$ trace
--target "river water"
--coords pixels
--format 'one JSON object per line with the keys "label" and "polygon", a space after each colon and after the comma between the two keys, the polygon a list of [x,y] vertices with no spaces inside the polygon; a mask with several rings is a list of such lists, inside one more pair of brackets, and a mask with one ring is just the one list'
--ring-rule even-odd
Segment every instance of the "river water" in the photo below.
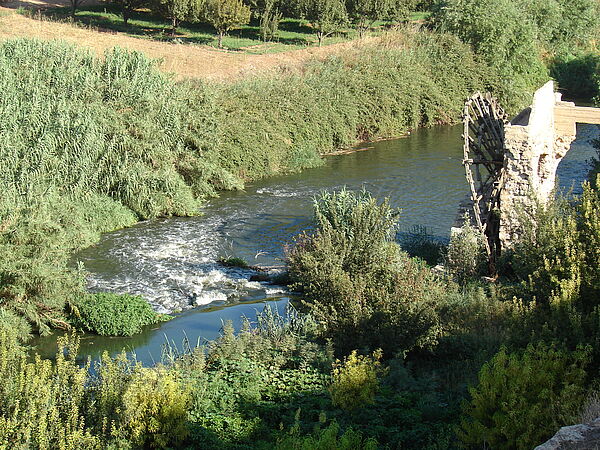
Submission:
{"label": "river water", "polygon": [[[439,127],[417,130],[406,138],[364,144],[354,153],[327,157],[323,166],[297,174],[275,177],[248,185],[244,191],[227,192],[209,202],[198,217],[165,219],[143,222],[133,227],[106,234],[98,244],[79,253],[76,258],[83,263],[89,274],[89,289],[142,294],[158,312],[184,312],[172,320],[132,338],[106,338],[88,335],[83,337],[81,353],[96,356],[104,349],[114,352],[124,348],[135,350],[142,363],[151,364],[160,358],[160,347],[167,340],[178,345],[185,336],[192,342],[217,337],[223,319],[239,321],[242,314],[251,317],[269,301],[281,310],[289,296],[282,287],[248,281],[252,271],[218,266],[218,257],[234,256],[243,258],[253,265],[282,266],[285,246],[293,242],[293,237],[310,226],[313,197],[323,190],[338,190],[345,187],[351,190],[366,189],[379,198],[388,197],[394,207],[401,209],[400,230],[407,231],[416,225],[425,226],[430,233],[441,239],[447,239],[457,211],[457,205],[468,194],[462,164],[462,127]],[[559,186],[563,191],[574,185],[576,191],[587,171],[587,161],[596,154],[589,141],[599,134],[596,126],[580,126],[578,130],[578,139],[559,167]],[[44,355],[54,352],[54,338],[39,340],[39,349]]]}

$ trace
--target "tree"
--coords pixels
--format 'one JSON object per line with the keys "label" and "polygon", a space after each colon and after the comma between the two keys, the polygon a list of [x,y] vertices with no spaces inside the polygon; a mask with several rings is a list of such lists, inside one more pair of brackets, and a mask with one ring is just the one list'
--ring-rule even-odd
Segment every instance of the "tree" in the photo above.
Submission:
{"label": "tree", "polygon": [[280,10],[280,0],[250,0],[250,6],[254,16],[259,19],[259,28],[261,37],[264,42],[272,39],[276,35],[279,26],[279,22],[283,16]]}
{"label": "tree", "polygon": [[317,35],[319,46],[321,46],[324,38],[335,32],[340,30],[347,22],[347,13],[345,5],[342,0],[302,0],[301,8],[303,18],[309,21],[315,30]]}
{"label": "tree", "polygon": [[204,14],[207,21],[217,30],[218,36],[218,47],[222,49],[222,39],[225,33],[242,25],[249,23],[250,19],[250,7],[245,5],[241,0],[207,0]]}
{"label": "tree", "polygon": [[[154,12],[171,21],[172,28],[171,31],[171,36],[175,36],[176,30],[181,21],[189,21],[193,22],[198,20],[201,14],[204,4],[204,0],[153,0],[151,8]],[[134,0],[124,0],[127,1],[136,1]]]}
{"label": "tree", "polygon": [[87,0],[69,0],[69,3],[71,7],[71,16],[74,17],[75,17],[76,10]]}
{"label": "tree", "polygon": [[406,20],[411,9],[415,8],[415,3],[411,0],[347,0],[346,5],[349,18],[356,28],[361,38],[365,33],[373,24],[376,20],[390,20],[397,21]]}
{"label": "tree", "polygon": [[144,6],[148,5],[148,0],[113,0],[113,2],[121,7],[122,15],[125,25],[127,25],[133,11]]}
{"label": "tree", "polygon": [[537,29],[524,7],[513,0],[446,0],[441,8],[433,12],[433,20],[442,30],[454,33],[464,42],[470,44],[475,52],[497,72],[499,89],[513,92],[513,102],[518,105],[509,105],[509,109],[530,103],[530,93],[534,91],[548,79],[548,73],[543,63],[537,38]]}

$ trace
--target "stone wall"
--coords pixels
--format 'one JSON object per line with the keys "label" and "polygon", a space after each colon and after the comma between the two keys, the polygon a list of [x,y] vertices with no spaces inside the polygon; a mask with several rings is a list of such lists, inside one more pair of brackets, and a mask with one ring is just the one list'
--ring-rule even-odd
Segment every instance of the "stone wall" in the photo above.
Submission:
{"label": "stone wall", "polygon": [[575,133],[567,135],[556,135],[554,121],[555,106],[566,105],[554,91],[553,81],[549,81],[535,93],[532,105],[524,110],[505,127],[505,149],[503,186],[500,196],[501,213],[500,230],[500,239],[502,248],[508,248],[519,234],[518,211],[521,207],[527,209],[531,203],[531,194],[543,201],[547,200],[555,188],[556,172],[558,165],[569,149],[572,142],[575,138]]}

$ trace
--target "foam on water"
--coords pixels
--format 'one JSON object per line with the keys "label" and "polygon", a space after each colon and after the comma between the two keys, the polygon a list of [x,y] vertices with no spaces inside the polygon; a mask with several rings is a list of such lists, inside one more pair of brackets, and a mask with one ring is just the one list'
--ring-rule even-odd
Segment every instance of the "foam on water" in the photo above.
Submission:
{"label": "foam on water", "polygon": [[[446,238],[455,216],[458,203],[465,197],[467,191],[462,164],[461,127],[439,127],[416,131],[409,138],[375,143],[373,150],[329,158],[325,167],[308,170],[303,173],[265,180],[240,192],[226,193],[210,202],[198,217],[163,219],[141,223],[133,227],[104,235],[99,244],[76,255],[89,272],[89,288],[96,291],[126,292],[143,295],[158,312],[170,312],[218,302],[233,302],[285,295],[285,288],[248,280],[254,272],[246,269],[221,267],[217,262],[219,257],[230,256],[242,257],[252,265],[283,266],[284,246],[293,242],[294,236],[311,226],[312,200],[321,190],[338,190],[345,186],[353,191],[365,188],[378,198],[389,197],[393,207],[401,209],[400,222],[403,230],[408,230],[414,225],[425,225],[437,238]],[[580,127],[577,140],[559,167],[558,175],[562,186],[577,185],[585,175],[588,160],[596,153],[590,146],[590,140],[598,137],[598,127]]]}

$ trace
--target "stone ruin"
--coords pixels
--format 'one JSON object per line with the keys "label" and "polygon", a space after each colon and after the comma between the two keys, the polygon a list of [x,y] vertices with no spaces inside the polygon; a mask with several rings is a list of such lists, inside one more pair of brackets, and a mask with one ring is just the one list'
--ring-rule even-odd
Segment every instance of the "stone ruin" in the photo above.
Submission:
{"label": "stone ruin", "polygon": [[[576,136],[576,123],[585,123],[600,124],[600,108],[580,107],[570,102],[561,101],[561,94],[554,92],[554,81],[549,81],[535,93],[532,105],[522,111],[511,121],[503,125],[502,161],[496,161],[502,165],[501,175],[498,179],[496,206],[500,214],[499,226],[494,228],[498,236],[487,236],[491,240],[498,240],[502,249],[510,248],[511,244],[519,235],[518,211],[532,203],[532,194],[542,201],[546,201],[554,192],[557,166],[568,151]],[[480,201],[481,196],[474,192],[469,202],[472,218],[473,210],[473,201]]]}

